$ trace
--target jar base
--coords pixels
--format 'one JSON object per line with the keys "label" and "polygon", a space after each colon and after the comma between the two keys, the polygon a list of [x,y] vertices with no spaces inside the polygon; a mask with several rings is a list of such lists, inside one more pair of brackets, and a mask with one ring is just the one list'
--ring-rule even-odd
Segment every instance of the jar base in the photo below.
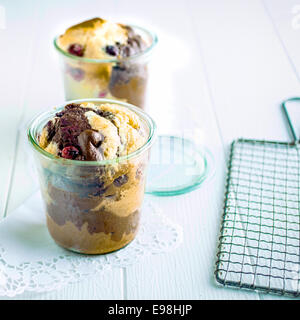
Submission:
{"label": "jar base", "polygon": [[102,232],[90,234],[87,229],[87,226],[85,225],[79,230],[74,224],[68,221],[63,225],[59,225],[54,222],[48,214],[47,216],[47,224],[48,230],[51,236],[56,243],[63,248],[76,253],[92,255],[104,254],[116,251],[121,249],[128,245],[136,236],[138,229],[133,233],[128,234],[124,234],[120,240],[116,241],[111,239],[111,233],[107,234]]}

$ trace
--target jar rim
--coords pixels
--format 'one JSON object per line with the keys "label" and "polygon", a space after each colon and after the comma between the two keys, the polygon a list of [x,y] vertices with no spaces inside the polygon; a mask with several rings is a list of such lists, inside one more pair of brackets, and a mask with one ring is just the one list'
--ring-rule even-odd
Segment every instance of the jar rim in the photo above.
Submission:
{"label": "jar rim", "polygon": [[156,34],[152,31],[146,29],[142,27],[136,25],[132,25],[128,24],[131,28],[139,30],[147,34],[151,39],[152,40],[151,45],[141,52],[131,56],[124,58],[120,59],[116,58],[104,59],[98,59],[75,56],[65,51],[58,45],[57,41],[61,35],[57,35],[54,39],[53,44],[54,42],[54,46],[58,52],[71,59],[76,60],[79,62],[90,63],[113,63],[128,62],[143,57],[150,55],[158,42],[158,38]]}
{"label": "jar rim", "polygon": [[[38,152],[50,160],[54,160],[64,165],[92,166],[96,166],[114,164],[129,160],[136,157],[144,152],[149,149],[152,145],[155,139],[156,135],[156,125],[153,119],[145,112],[139,108],[133,105],[123,102],[115,100],[109,99],[103,99],[92,98],[88,99],[80,99],[68,101],[56,108],[49,111],[45,111],[39,114],[32,119],[28,126],[27,131],[27,136],[30,143],[34,150]],[[49,121],[53,115],[63,109],[65,105],[73,103],[82,103],[85,102],[94,102],[98,104],[106,103],[117,104],[122,106],[136,113],[139,117],[145,121],[148,127],[149,131],[148,139],[141,147],[134,151],[126,155],[122,156],[112,159],[97,161],[84,161],[80,160],[66,159],[50,153],[44,150],[39,144],[37,140],[37,128],[42,122]]]}

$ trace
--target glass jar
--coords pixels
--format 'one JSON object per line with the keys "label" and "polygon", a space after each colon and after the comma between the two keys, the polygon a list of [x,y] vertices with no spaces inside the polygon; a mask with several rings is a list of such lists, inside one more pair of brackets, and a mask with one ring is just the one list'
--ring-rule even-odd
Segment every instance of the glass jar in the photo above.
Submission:
{"label": "glass jar", "polygon": [[[52,237],[60,246],[73,251],[89,254],[100,254],[114,251],[123,247],[134,239],[138,231],[145,186],[145,181],[150,149],[154,140],[156,128],[153,120],[141,109],[123,102],[104,99],[86,99],[67,102],[55,109],[41,114],[33,119],[28,128],[28,138],[34,152],[42,194],[45,205],[48,229]],[[95,104],[113,103],[129,109],[138,115],[148,136],[144,145],[137,150],[125,156],[110,160],[96,161],[82,161],[66,159],[50,154],[39,146],[38,139],[43,128],[48,121],[68,103],[81,103],[84,102],[91,102]]]}
{"label": "glass jar", "polygon": [[70,100],[88,98],[106,98],[124,101],[144,109],[149,73],[149,64],[153,49],[157,43],[157,37],[154,33],[140,27],[134,26],[130,26],[133,30],[143,38],[148,44],[147,48],[142,52],[133,56],[120,59],[116,58],[106,59],[92,59],[84,57],[79,57],[71,54],[61,49],[58,44],[58,40],[59,36],[54,39],[54,45],[60,55],[64,84],[65,96],[66,100]]}

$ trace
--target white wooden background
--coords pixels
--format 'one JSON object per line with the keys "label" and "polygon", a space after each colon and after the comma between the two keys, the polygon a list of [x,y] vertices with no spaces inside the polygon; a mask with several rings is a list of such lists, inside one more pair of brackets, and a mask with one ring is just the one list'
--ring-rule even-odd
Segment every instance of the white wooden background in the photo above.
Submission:
{"label": "white wooden background", "polygon": [[173,220],[182,225],[185,237],[182,246],[169,254],[153,256],[136,265],[122,269],[116,269],[103,275],[48,293],[25,293],[15,298],[20,299],[280,299],[279,297],[251,292],[217,287],[213,276],[217,241],[222,212],[226,162],[230,142],[237,137],[286,140],[290,139],[279,105],[284,98],[300,95],[300,53],[298,19],[300,0],[141,0],[62,0],[58,1],[14,0],[0,0],[0,19],[5,15],[0,24],[0,217],[9,214],[35,190],[36,186],[28,170],[23,126],[35,113],[61,103],[64,99],[58,60],[52,44],[53,37],[69,25],[90,17],[99,16],[116,21],[129,22],[149,27],[158,33],[160,41],[153,59],[153,72],[149,97],[150,112],[157,121],[161,132],[177,133],[183,130],[200,129],[199,139],[209,148],[215,157],[216,171],[214,178],[195,191],[176,197],[151,197],[154,204],[158,206]]}

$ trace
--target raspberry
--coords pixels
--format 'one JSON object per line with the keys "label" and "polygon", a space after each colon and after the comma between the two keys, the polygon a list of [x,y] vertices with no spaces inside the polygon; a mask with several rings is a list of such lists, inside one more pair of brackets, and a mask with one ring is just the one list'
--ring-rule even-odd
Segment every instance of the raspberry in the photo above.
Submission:
{"label": "raspberry", "polygon": [[68,146],[64,148],[63,147],[61,154],[63,158],[70,159],[74,159],[79,155],[79,151],[76,147],[72,146]]}
{"label": "raspberry", "polygon": [[69,71],[69,73],[74,80],[79,81],[83,80],[85,74],[83,70],[79,68],[71,68],[67,71]]}
{"label": "raspberry", "polygon": [[71,44],[68,49],[68,52],[73,55],[77,56],[82,57],[84,53],[84,47],[79,44]]}
{"label": "raspberry", "polygon": [[99,93],[98,96],[99,98],[103,98],[107,95],[107,91],[103,91]]}

